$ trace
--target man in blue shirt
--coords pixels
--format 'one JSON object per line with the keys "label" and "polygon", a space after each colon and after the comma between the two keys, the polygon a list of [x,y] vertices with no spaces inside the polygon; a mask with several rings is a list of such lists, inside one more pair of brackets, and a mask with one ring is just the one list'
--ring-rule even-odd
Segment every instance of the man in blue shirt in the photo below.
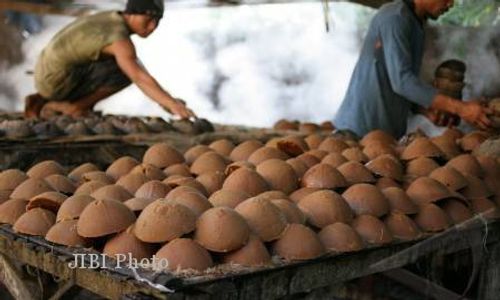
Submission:
{"label": "man in blue shirt", "polygon": [[469,123],[483,130],[491,128],[491,122],[486,115],[492,112],[476,100],[464,102],[441,94],[431,85],[419,79],[420,68],[424,51],[424,30],[423,26],[427,19],[436,19],[447,11],[453,4],[454,0],[397,0],[391,3],[382,6],[371,22],[359,59],[354,71],[345,97],[335,119],[335,124],[338,129],[351,131],[361,137],[370,131],[376,129],[380,129],[398,138],[406,133],[407,121],[412,105],[417,105],[457,116]]}

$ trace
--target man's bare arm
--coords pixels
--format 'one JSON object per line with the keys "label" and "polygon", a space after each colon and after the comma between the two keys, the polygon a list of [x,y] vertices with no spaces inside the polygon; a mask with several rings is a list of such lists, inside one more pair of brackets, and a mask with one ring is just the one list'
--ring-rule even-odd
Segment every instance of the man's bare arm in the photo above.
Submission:
{"label": "man's bare arm", "polygon": [[441,111],[443,111],[459,116],[460,118],[474,126],[483,130],[487,130],[491,128],[492,124],[487,115],[492,114],[492,110],[486,107],[476,100],[463,102],[444,95],[438,94],[434,99],[432,103],[431,108]]}
{"label": "man's bare arm", "polygon": [[120,69],[126,74],[129,79],[133,82],[149,97],[173,114],[178,115],[184,118],[194,117],[195,115],[183,102],[179,101],[174,98],[158,84],[158,83],[137,61],[136,51],[134,46],[130,39],[123,40],[117,41],[103,49],[102,53],[114,56]]}

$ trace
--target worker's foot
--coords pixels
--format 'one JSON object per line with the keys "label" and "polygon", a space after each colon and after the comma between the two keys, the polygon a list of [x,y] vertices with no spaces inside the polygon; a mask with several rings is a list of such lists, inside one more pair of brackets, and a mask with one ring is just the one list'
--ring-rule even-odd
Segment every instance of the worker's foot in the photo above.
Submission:
{"label": "worker's foot", "polygon": [[43,107],[47,102],[47,100],[37,93],[38,94],[34,94],[28,95],[25,99],[25,109],[24,114],[26,118],[35,118],[39,117],[40,112]]}

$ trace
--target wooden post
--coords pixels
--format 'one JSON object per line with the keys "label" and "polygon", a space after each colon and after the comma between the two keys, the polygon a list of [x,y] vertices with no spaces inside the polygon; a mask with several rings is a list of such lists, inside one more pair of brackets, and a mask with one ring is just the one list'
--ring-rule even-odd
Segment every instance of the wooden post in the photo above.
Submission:
{"label": "wooden post", "polygon": [[25,282],[22,278],[21,271],[16,268],[9,260],[6,256],[0,253],[0,279],[3,283],[7,289],[15,299],[36,300],[35,295],[41,295],[40,291],[37,290],[36,286],[32,286],[28,287]]}
{"label": "wooden post", "polygon": [[495,300],[499,299],[500,295],[500,242],[498,242],[491,247],[489,247],[483,266],[478,289],[478,295],[477,299],[488,300]]}

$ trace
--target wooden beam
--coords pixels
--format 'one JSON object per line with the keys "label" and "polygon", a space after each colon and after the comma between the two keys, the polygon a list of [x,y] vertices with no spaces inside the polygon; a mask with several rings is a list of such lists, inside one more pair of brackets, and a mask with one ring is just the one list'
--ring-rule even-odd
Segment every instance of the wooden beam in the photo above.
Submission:
{"label": "wooden beam", "polygon": [[455,300],[457,299],[468,300],[468,298],[464,297],[437,284],[419,276],[414,274],[407,270],[401,268],[383,272],[383,275],[406,286],[419,293],[427,298],[440,299]]}
{"label": "wooden beam", "polygon": [[29,13],[40,14],[49,14],[60,15],[79,16],[89,14],[93,9],[93,7],[77,6],[68,5],[64,5],[60,3],[49,4],[45,3],[35,3],[24,1],[2,0],[0,3],[0,11],[6,10],[10,10]]}

